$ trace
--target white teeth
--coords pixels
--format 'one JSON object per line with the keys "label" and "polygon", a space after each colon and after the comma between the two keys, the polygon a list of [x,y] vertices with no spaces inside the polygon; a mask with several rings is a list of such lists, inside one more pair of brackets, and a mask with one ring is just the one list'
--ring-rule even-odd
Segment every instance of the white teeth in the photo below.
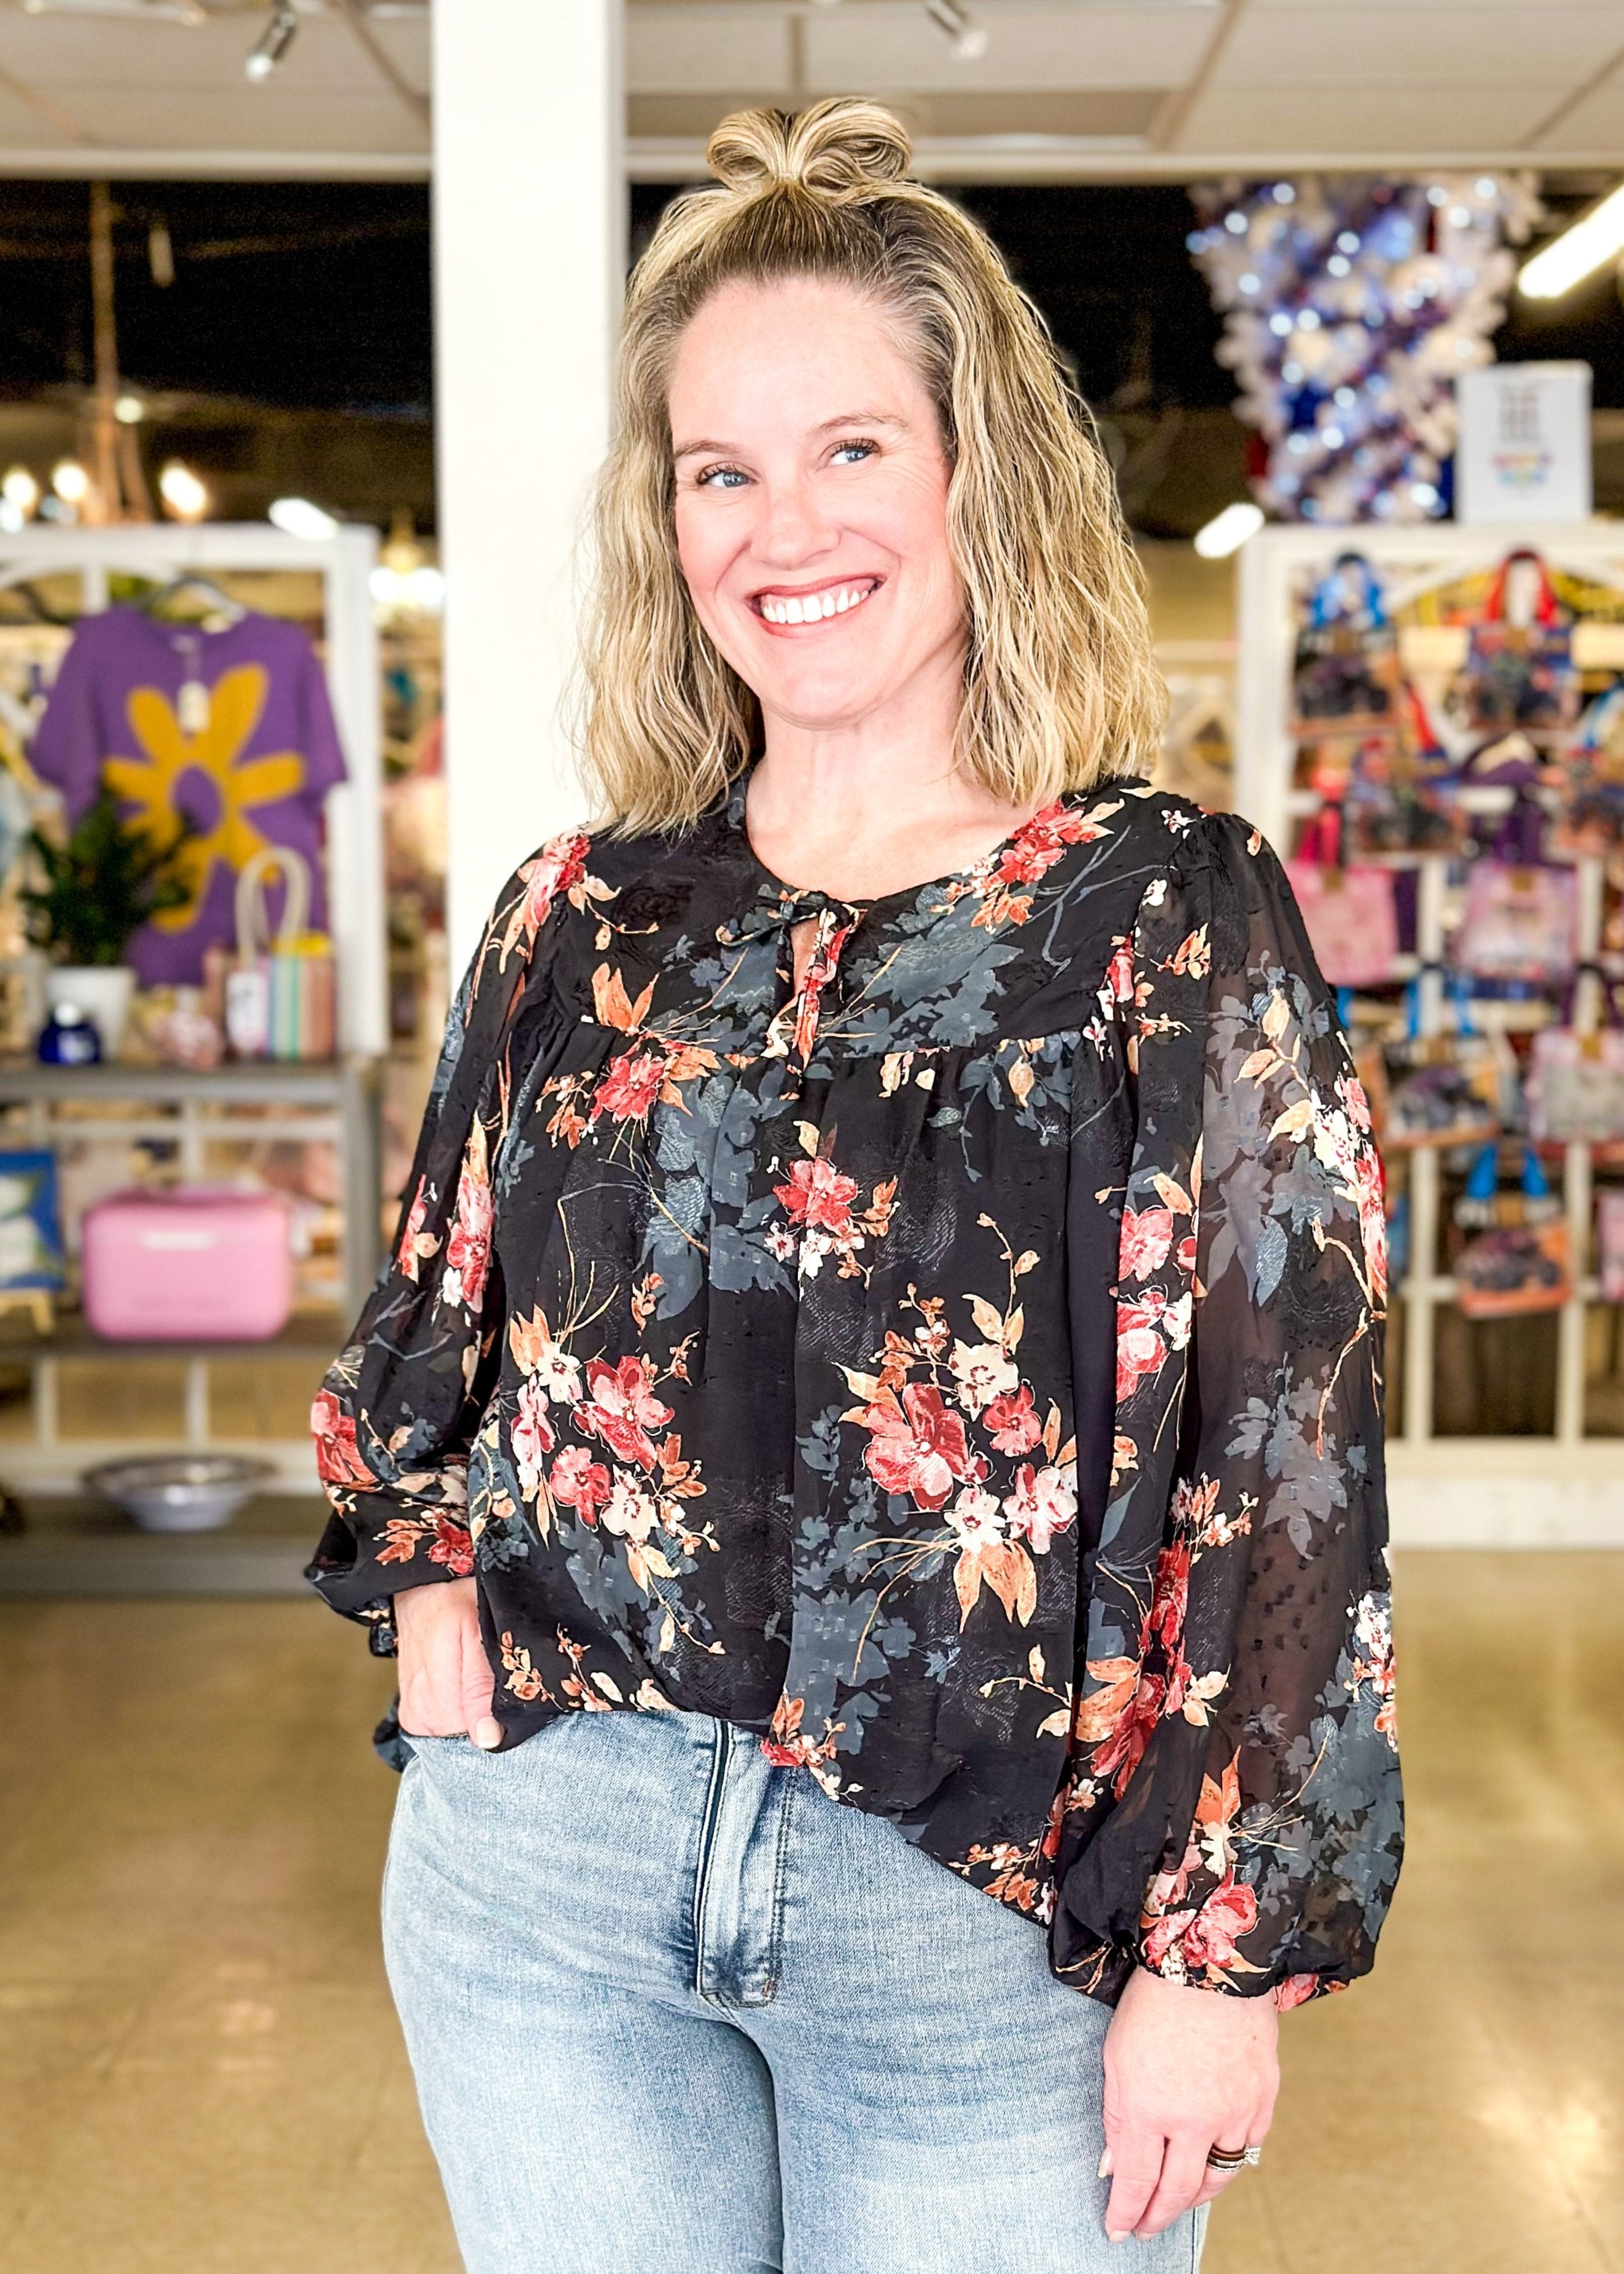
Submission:
{"label": "white teeth", "polygon": [[821,621],[860,606],[878,587],[873,584],[836,588],[819,593],[763,597],[758,604],[763,619],[773,624],[795,624]]}

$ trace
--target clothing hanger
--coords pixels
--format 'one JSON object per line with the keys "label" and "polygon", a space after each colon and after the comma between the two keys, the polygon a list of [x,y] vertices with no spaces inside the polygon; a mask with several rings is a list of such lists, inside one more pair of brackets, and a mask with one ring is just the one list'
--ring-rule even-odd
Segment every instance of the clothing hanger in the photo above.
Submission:
{"label": "clothing hanger", "polygon": [[71,621],[49,609],[32,582],[20,580],[0,588],[0,604],[5,604],[0,611],[0,624],[34,626]]}
{"label": "clothing hanger", "polygon": [[250,611],[227,593],[213,578],[197,571],[189,571],[177,576],[146,595],[139,604],[144,613],[156,619],[162,610],[184,591],[193,591],[211,602],[214,612],[232,624],[240,622]]}

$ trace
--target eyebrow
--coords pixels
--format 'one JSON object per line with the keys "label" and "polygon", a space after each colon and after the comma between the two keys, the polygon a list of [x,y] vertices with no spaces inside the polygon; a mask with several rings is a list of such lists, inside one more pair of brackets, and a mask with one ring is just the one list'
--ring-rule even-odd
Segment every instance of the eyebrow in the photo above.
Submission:
{"label": "eyebrow", "polygon": [[[821,423],[811,431],[816,434],[822,435],[845,428],[876,427],[906,430],[908,422],[894,414],[876,410],[859,410],[840,415]],[[673,462],[693,455],[732,456],[740,454],[737,446],[718,440],[700,439],[673,448]]]}

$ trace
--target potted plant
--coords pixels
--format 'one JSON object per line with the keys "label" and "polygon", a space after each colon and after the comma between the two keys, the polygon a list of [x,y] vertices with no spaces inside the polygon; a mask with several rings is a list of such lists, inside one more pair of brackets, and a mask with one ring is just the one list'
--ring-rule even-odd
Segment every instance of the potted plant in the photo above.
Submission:
{"label": "potted plant", "polygon": [[132,935],[155,913],[185,905],[192,893],[180,856],[192,831],[184,825],[166,845],[123,822],[116,797],[105,787],[59,845],[36,829],[29,840],[44,881],[22,892],[31,936],[53,959],[46,975],[47,1000],[53,1010],[70,1004],[94,1020],[106,1052],[117,1052],[127,1017],[135,974],[122,960]]}

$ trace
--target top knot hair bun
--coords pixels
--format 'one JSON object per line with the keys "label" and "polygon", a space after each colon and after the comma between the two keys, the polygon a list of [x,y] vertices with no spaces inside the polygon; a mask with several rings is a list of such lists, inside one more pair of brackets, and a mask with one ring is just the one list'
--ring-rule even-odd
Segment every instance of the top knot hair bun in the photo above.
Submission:
{"label": "top knot hair bun", "polygon": [[726,190],[748,197],[788,185],[833,203],[861,203],[906,179],[912,154],[907,131],[894,115],[877,104],[853,98],[831,98],[793,115],[769,108],[742,111],[722,121],[710,138],[706,151],[707,164]]}

